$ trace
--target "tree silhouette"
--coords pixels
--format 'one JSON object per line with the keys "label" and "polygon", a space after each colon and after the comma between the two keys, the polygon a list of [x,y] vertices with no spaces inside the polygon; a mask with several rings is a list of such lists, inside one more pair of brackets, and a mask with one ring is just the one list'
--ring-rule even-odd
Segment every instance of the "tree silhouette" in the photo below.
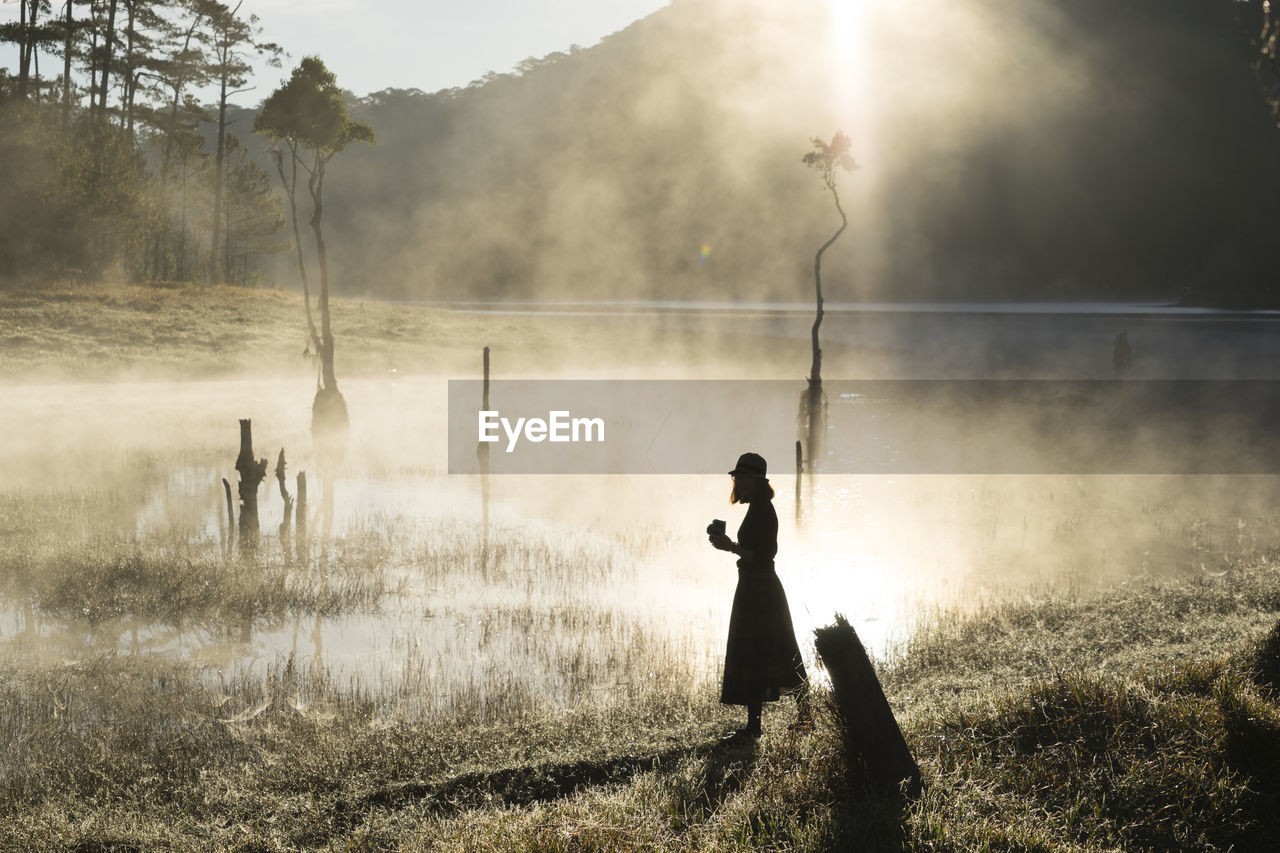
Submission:
{"label": "tree silhouette", "polygon": [[[375,142],[373,128],[349,118],[345,99],[333,75],[318,57],[305,57],[293,72],[290,79],[268,97],[254,123],[254,132],[267,135],[276,145],[273,154],[288,200],[304,293],[308,330],[321,362],[321,378],[313,405],[312,428],[314,437],[333,438],[345,435],[348,423],[347,406],[337,386],[334,364],[334,346],[329,307],[329,278],[323,231],[323,193],[326,168],[334,156],[356,141]],[[297,221],[296,198],[297,167],[304,169],[313,208],[310,223],[315,239],[320,278],[317,308],[320,315],[320,329],[317,333],[311,310],[309,285]],[[285,148],[291,165],[285,170]]]}
{"label": "tree silhouette", "polygon": [[826,188],[831,194],[841,221],[840,227],[817,251],[814,263],[816,306],[815,319],[811,329],[812,361],[806,389],[802,395],[798,419],[801,435],[807,446],[810,472],[815,471],[815,460],[820,453],[825,424],[826,402],[821,381],[821,350],[819,342],[819,331],[824,314],[821,275],[821,263],[824,252],[841,236],[848,226],[848,220],[839,198],[837,179],[840,169],[850,173],[859,167],[849,152],[851,140],[838,130],[829,143],[817,137],[812,138],[813,149],[804,155],[803,161],[805,165],[818,171]]}

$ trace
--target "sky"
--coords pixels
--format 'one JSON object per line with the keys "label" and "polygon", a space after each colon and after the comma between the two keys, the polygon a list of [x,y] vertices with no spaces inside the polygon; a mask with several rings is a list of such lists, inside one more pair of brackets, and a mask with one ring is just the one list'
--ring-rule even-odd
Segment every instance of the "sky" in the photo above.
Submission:
{"label": "sky", "polygon": [[[568,49],[573,43],[586,47],[667,5],[667,0],[458,0],[244,0],[242,11],[259,15],[265,39],[279,43],[289,54],[280,70],[262,66],[251,82],[255,89],[239,101],[260,101],[286,77],[289,69],[305,55],[318,54],[336,75],[340,86],[361,95],[388,88],[417,88],[428,92],[463,86],[489,72],[509,72],[522,60]],[[0,0],[0,21],[18,20],[18,8],[15,0]],[[12,68],[16,63],[16,51],[9,44],[0,50],[0,65]],[[42,60],[42,70],[54,68],[48,59]]]}
{"label": "sky", "polygon": [[[318,54],[336,75],[341,86],[360,95],[388,88],[417,88],[429,92],[468,84],[489,71],[508,72],[525,57],[539,57],[577,45],[586,47],[667,5],[666,0],[471,0],[448,2],[433,0],[244,0],[244,10],[259,15],[265,37],[280,44],[292,56],[285,62],[292,66],[305,55]],[[269,92],[285,75],[287,69],[265,69],[263,85]]]}

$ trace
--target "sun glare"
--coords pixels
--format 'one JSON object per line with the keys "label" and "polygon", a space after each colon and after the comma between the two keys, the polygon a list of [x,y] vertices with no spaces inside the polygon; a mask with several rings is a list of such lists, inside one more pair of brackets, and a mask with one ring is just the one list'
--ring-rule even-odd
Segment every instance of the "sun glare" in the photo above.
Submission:
{"label": "sun glare", "polygon": [[834,78],[835,92],[840,110],[847,110],[862,102],[862,97],[865,93],[865,20],[868,9],[869,0],[828,0],[829,16],[828,46],[835,72]]}

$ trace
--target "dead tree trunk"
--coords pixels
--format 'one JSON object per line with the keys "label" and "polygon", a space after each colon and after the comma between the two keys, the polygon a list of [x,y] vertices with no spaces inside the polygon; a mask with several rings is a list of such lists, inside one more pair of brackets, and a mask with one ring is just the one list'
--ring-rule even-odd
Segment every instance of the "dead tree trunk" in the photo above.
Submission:
{"label": "dead tree trunk", "polygon": [[296,488],[297,496],[295,526],[296,530],[296,549],[298,561],[305,565],[309,557],[307,518],[307,482],[305,472],[299,472],[296,481]]}
{"label": "dead tree trunk", "polygon": [[250,419],[240,419],[240,450],[235,467],[240,476],[238,490],[241,506],[239,531],[240,549],[242,554],[255,554],[260,530],[257,501],[257,490],[266,476],[268,463],[266,458],[255,460],[252,447],[251,424]]}
{"label": "dead tree trunk", "polygon": [[278,532],[285,563],[289,562],[291,556],[290,537],[294,499],[288,492],[286,482],[286,463],[284,449],[281,448],[274,473],[278,483],[279,489],[284,505],[282,520],[279,526]]}
{"label": "dead tree trunk", "polygon": [[919,793],[921,782],[920,771],[907,746],[870,661],[854,629],[841,614],[837,614],[835,624],[815,630],[817,652],[831,679],[832,693],[841,717],[842,733],[848,764],[851,768],[864,764],[875,782],[914,796]]}

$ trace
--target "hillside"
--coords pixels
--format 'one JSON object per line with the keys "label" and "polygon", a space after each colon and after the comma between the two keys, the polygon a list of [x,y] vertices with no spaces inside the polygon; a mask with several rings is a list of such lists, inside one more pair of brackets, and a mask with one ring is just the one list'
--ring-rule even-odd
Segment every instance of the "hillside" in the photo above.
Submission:
{"label": "hillside", "polygon": [[[327,233],[339,292],[415,298],[808,298],[813,253],[839,223],[829,197],[800,161],[810,137],[849,132],[861,169],[842,183],[853,227],[825,258],[829,299],[1188,298],[1220,304],[1273,304],[1277,266],[1268,231],[1280,218],[1280,144],[1248,67],[1249,47],[1227,4],[1189,0],[1135,2],[974,0],[942,7],[913,2],[876,6],[859,25],[833,27],[824,2],[775,3],[764,0],[677,0],[593,47],[526,62],[518,75],[493,75],[465,89],[434,93],[387,91],[364,98],[352,111],[376,128],[379,145],[346,151],[330,172]],[[290,259],[281,255],[276,280],[291,281]]]}

